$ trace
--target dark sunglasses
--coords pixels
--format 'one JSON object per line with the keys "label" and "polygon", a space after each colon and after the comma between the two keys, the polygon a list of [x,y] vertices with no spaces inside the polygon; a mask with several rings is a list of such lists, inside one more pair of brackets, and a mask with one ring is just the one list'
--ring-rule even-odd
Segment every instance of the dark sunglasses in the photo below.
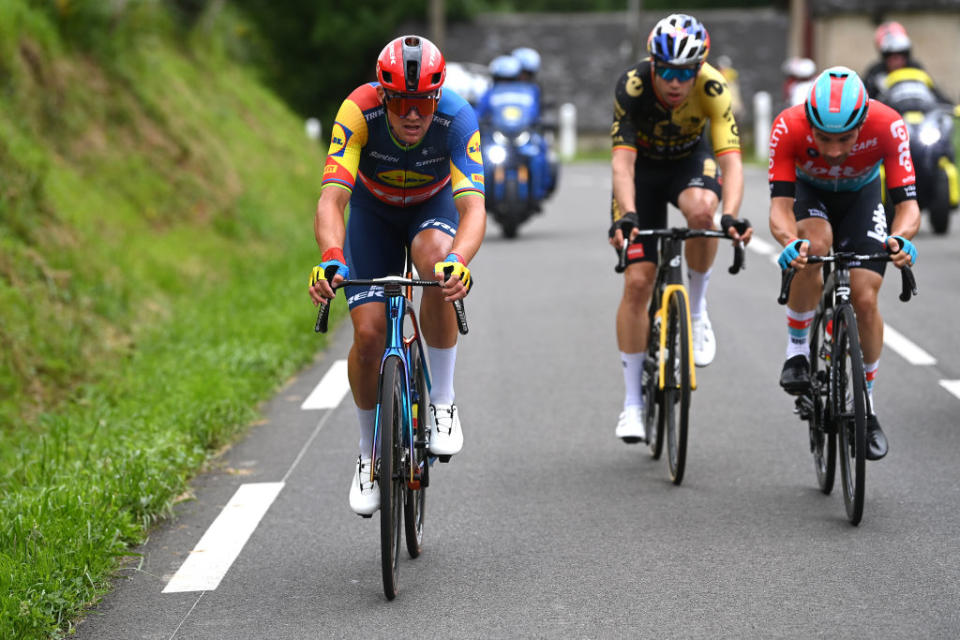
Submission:
{"label": "dark sunglasses", "polygon": [[681,82],[685,82],[690,80],[696,76],[698,71],[698,67],[672,67],[656,65],[655,70],[656,74],[664,80],[669,81],[676,79]]}
{"label": "dark sunglasses", "polygon": [[439,97],[437,92],[432,92],[424,94],[409,94],[395,93],[385,90],[386,107],[393,113],[401,117],[407,116],[411,110],[416,110],[421,117],[425,117],[431,115],[435,112]]}

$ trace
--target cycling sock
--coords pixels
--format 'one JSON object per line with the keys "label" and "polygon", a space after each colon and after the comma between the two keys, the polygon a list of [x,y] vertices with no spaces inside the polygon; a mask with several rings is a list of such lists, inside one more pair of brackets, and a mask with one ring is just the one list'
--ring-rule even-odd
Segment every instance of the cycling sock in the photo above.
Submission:
{"label": "cycling sock", "polygon": [[797,355],[803,355],[809,359],[809,331],[812,320],[815,314],[815,310],[804,312],[798,312],[794,311],[788,307],[786,310],[788,329],[788,340],[786,350],[786,358],[788,359]]}
{"label": "cycling sock", "polygon": [[872,363],[864,363],[864,369],[871,413],[875,415],[875,409],[873,401],[873,394],[874,384],[878,369],[879,364],[879,360]]}
{"label": "cycling sock", "polygon": [[360,455],[363,458],[369,458],[372,450],[373,436],[375,428],[376,416],[376,409],[365,410],[357,408],[357,413],[360,425],[360,439],[359,443]]}
{"label": "cycling sock", "polygon": [[452,404],[454,400],[454,387],[453,382],[457,348],[456,344],[450,348],[438,348],[427,345],[427,350],[432,386],[430,394],[432,403],[446,405]]}
{"label": "cycling sock", "polygon": [[689,300],[691,318],[699,318],[705,309],[705,298],[710,276],[712,270],[710,269],[703,273],[688,269],[687,275],[688,275],[690,302]]}
{"label": "cycling sock", "polygon": [[643,406],[642,385],[642,381],[643,365],[646,354],[642,352],[640,353],[625,353],[621,352],[621,360],[623,367],[623,371],[626,390],[624,402],[624,408],[631,406]]}

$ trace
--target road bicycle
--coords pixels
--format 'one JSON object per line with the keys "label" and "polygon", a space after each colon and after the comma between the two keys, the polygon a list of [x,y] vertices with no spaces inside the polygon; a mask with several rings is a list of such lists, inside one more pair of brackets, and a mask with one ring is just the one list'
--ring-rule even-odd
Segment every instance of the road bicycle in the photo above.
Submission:
{"label": "road bicycle", "polygon": [[[659,459],[666,436],[670,477],[675,485],[680,485],[684,475],[688,433],[690,393],[697,388],[692,346],[692,327],[689,308],[689,297],[683,282],[681,266],[681,250],[683,241],[694,238],[730,238],[724,231],[672,228],[668,229],[640,230],[633,240],[640,237],[654,237],[658,239],[659,253],[655,284],[648,309],[649,324],[648,345],[642,375],[643,417],[647,440],[653,459]],[[744,252],[742,242],[734,243],[734,261],[728,272],[736,274],[744,267]],[[632,240],[625,239],[615,271],[622,273],[627,268],[627,252]],[[739,233],[744,233],[750,224],[745,220],[739,220],[734,224]]]}
{"label": "road bicycle", "polygon": [[[380,489],[381,562],[384,592],[388,600],[393,600],[398,592],[401,522],[409,555],[416,559],[422,550],[426,490],[430,482],[430,468],[436,458],[445,463],[451,456],[430,456],[427,428],[431,379],[413,303],[413,287],[440,287],[439,281],[414,279],[408,254],[406,271],[407,277],[393,276],[371,279],[342,280],[337,289],[349,286],[374,286],[383,288],[386,323],[385,347],[380,367],[376,421],[371,457],[371,481],[376,481]],[[466,335],[468,329],[462,299],[454,303],[459,332]],[[330,304],[321,304],[315,331],[326,332]],[[325,274],[330,279],[335,274],[334,267]],[[453,269],[447,268],[447,278]]]}
{"label": "road bicycle", "polygon": [[[824,286],[810,329],[810,388],[795,399],[795,414],[808,423],[810,446],[819,488],[825,494],[830,494],[834,484],[836,463],[839,451],[841,478],[846,515],[853,526],[862,520],[865,499],[866,421],[871,412],[855,311],[850,298],[850,266],[866,262],[886,262],[892,260],[889,253],[859,254],[851,252],[837,252],[827,256],[808,256],[808,263],[822,263]],[[905,302],[918,293],[915,278],[909,266],[901,270],[902,282],[901,300]],[[790,267],[783,271],[778,304],[786,304],[796,268]]]}

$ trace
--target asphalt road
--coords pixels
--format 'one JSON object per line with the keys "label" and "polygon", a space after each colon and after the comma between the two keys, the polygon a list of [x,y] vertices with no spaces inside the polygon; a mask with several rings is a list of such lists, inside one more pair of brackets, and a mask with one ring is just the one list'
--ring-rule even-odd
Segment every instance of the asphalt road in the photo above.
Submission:
{"label": "asphalt road", "polygon": [[[956,417],[960,402],[940,381],[960,380],[960,344],[953,319],[960,313],[956,236],[918,235],[920,296],[908,304],[898,302],[899,277],[888,277],[880,307],[888,323],[936,361],[915,365],[891,348],[885,349],[876,385],[877,406],[892,449],[885,460],[868,464],[865,515],[859,528],[848,525],[838,485],[829,497],[817,491],[805,426],[792,413],[792,401],[776,385],[786,340],[784,311],[775,302],[779,278],[769,255],[749,251],[746,271],[734,277],[725,272],[733,253],[721,246],[707,299],[720,348],[714,364],[697,372],[699,387],[693,396],[687,470],[682,487],[670,484],[665,460],[653,461],[644,445],[625,445],[612,435],[622,400],[622,380],[614,335],[614,315],[623,280],[613,272],[614,254],[606,244],[610,168],[601,163],[565,166],[557,195],[515,241],[505,241],[491,220],[487,240],[472,267],[477,284],[466,302],[471,331],[460,343],[456,387],[465,433],[465,448],[449,465],[435,465],[428,499],[424,554],[402,560],[399,598],[386,602],[381,590],[378,519],[362,520],[348,509],[347,494],[358,442],[355,411],[349,395],[333,409],[301,410],[302,402],[349,346],[350,328],[342,325],[331,348],[264,406],[262,423],[193,484],[194,499],[179,504],[174,519],[157,528],[109,593],[78,629],[80,639],[368,638],[645,637],[714,638],[903,637],[954,638],[960,635],[960,471],[955,460],[960,444]],[[190,554],[240,486],[268,482],[276,497],[215,588],[162,593],[187,557],[215,553],[214,544]],[[758,239],[769,241],[765,173],[748,168],[744,214],[758,226]],[[305,308],[304,331],[313,325]]]}

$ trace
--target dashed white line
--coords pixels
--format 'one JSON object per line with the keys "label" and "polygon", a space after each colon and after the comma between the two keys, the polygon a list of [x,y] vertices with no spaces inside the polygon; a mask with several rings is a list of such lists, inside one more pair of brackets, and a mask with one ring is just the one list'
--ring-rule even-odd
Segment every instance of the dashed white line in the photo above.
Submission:
{"label": "dashed white line", "polygon": [[283,482],[271,483],[255,483],[241,485],[224,509],[207,530],[185,561],[164,589],[162,593],[170,593],[215,590],[272,503],[283,487]]}
{"label": "dashed white line", "polygon": [[304,410],[316,410],[336,408],[349,390],[349,382],[347,374],[347,361],[345,359],[335,361],[316,387],[304,401],[300,408]]}
{"label": "dashed white line", "polygon": [[955,396],[955,397],[960,398],[960,380],[940,380],[939,384],[949,392]]}
{"label": "dashed white line", "polygon": [[921,366],[928,366],[935,365],[937,361],[934,357],[915,344],[888,324],[884,325],[884,344],[888,347],[896,352],[911,364]]}

